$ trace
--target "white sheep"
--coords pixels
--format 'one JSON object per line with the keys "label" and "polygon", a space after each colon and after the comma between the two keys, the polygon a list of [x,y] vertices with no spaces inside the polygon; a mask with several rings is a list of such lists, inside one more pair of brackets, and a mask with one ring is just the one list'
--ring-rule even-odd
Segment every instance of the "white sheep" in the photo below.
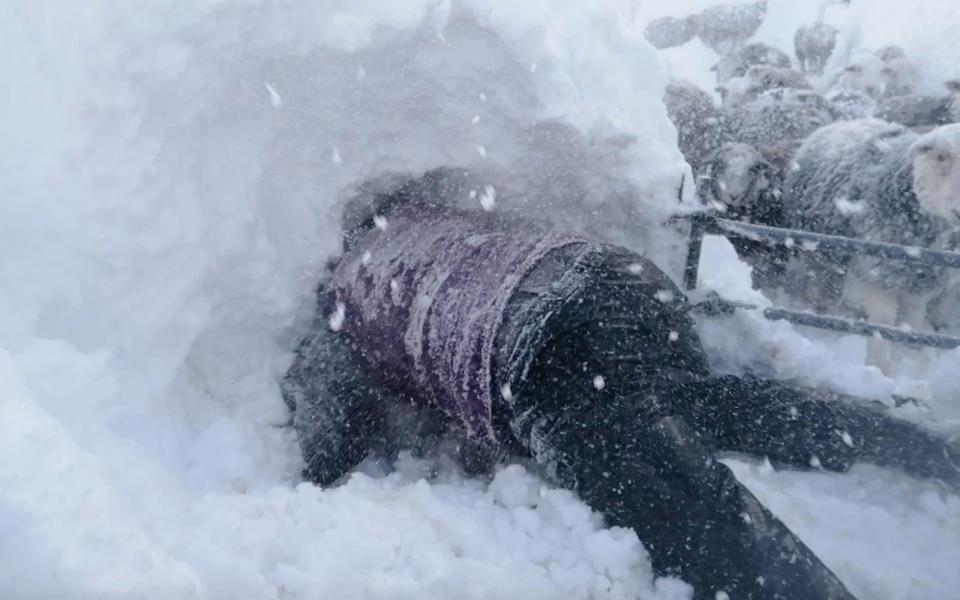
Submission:
{"label": "white sheep", "polygon": [[885,97],[898,97],[912,94],[918,82],[918,74],[916,66],[913,61],[908,58],[905,52],[900,46],[889,45],[881,48],[875,52],[875,56],[881,61],[882,65],[881,73],[884,86],[883,93]]}
{"label": "white sheep", "polygon": [[835,118],[828,106],[822,98],[808,90],[799,90],[787,88],[766,91],[753,100],[739,106],[723,107],[720,112],[721,142],[736,142],[748,144],[756,148],[762,148],[788,141],[802,140],[818,129],[833,122]]}
{"label": "white sheep", "polygon": [[[868,240],[948,250],[960,226],[960,125],[946,125],[921,136],[901,126],[874,119],[834,123],[815,132],[801,146],[795,157],[795,167],[788,172],[784,187],[784,222],[791,228]],[[927,305],[942,291],[945,275],[944,270],[911,262],[884,260],[841,253],[799,253],[787,272],[788,289],[818,310],[832,311],[843,308],[864,314],[870,321],[891,325],[906,323],[919,328],[927,324]],[[889,371],[889,351],[883,343],[872,339],[870,350],[872,362]]]}
{"label": "white sheep", "polygon": [[722,85],[729,80],[744,76],[749,68],[756,65],[768,65],[783,68],[791,68],[791,58],[784,52],[776,48],[763,43],[753,43],[728,54],[720,59],[710,70],[715,71],[717,86]]}
{"label": "white sheep", "polygon": [[[785,149],[775,147],[759,150],[743,143],[727,143],[710,155],[697,173],[696,179],[698,196],[705,207],[715,210],[725,218],[743,222],[779,227],[783,227],[783,207],[781,190],[784,170],[777,155]],[[762,242],[746,239],[737,238],[730,240],[739,257],[751,267],[754,287],[758,289],[773,289],[779,285],[788,254],[785,248],[772,246]]]}
{"label": "white sheep", "polygon": [[721,143],[720,113],[709,94],[690,83],[683,81],[674,81],[667,85],[664,96],[664,100],[668,115],[678,132],[678,146],[684,157],[695,171],[706,157],[714,151]]}
{"label": "white sheep", "polygon": [[750,4],[730,5],[722,5],[710,7],[699,13],[697,34],[704,44],[722,56],[726,55],[742,47],[757,31],[767,16],[768,5],[767,0],[762,0]]}
{"label": "white sheep", "polygon": [[676,18],[668,16],[655,19],[649,22],[644,29],[644,36],[656,49],[663,49],[681,46],[696,37],[698,29],[698,14],[682,18]]}
{"label": "white sheep", "polygon": [[755,99],[764,92],[776,89],[813,89],[803,74],[793,69],[766,65],[753,65],[746,70],[743,76],[731,79],[717,89],[721,95],[723,106],[739,106]]}
{"label": "white sheep", "polygon": [[766,17],[767,11],[767,0],[761,0],[755,3],[744,5],[722,5],[710,7],[697,14],[681,18],[664,17],[653,20],[644,29],[645,38],[655,47],[661,49],[681,46],[697,35],[705,44],[723,57],[743,47],[746,41],[754,35]]}
{"label": "white sheep", "polygon": [[876,116],[882,119],[904,125],[908,127],[933,127],[952,123],[960,122],[960,80],[951,80],[945,83],[948,94],[944,96],[928,96],[906,95],[888,98],[882,101],[877,109]]}
{"label": "white sheep", "polygon": [[796,32],[794,38],[795,51],[801,71],[818,75],[822,73],[835,48],[838,31],[835,27],[824,22],[826,8],[831,5],[844,4],[849,4],[849,0],[828,0],[819,6],[817,19],[814,24],[801,26]]}

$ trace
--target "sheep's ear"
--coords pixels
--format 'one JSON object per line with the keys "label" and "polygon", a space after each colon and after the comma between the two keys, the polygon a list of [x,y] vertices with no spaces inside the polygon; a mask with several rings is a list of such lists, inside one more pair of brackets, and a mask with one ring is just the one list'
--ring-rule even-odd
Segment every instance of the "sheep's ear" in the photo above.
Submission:
{"label": "sheep's ear", "polygon": [[713,72],[714,72],[718,71],[718,67],[719,63],[713,65],[708,69]]}
{"label": "sheep's ear", "polygon": [[921,142],[914,145],[913,150],[914,155],[928,154],[935,150],[933,144],[929,142]]}
{"label": "sheep's ear", "polygon": [[948,90],[955,92],[960,92],[960,78],[955,80],[950,80],[945,82],[945,86],[946,86]]}

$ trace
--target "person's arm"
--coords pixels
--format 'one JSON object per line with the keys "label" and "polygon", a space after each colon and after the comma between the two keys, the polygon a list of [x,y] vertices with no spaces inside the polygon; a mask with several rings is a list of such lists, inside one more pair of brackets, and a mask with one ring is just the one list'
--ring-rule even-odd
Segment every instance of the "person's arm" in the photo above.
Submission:
{"label": "person's arm", "polygon": [[329,322],[321,316],[297,351],[295,360],[281,384],[283,398],[293,412],[293,425],[298,434],[306,465],[305,477],[321,485],[329,485],[347,473],[366,457],[372,445],[382,435],[384,418],[384,391],[379,388],[362,355],[350,338],[331,329]]}

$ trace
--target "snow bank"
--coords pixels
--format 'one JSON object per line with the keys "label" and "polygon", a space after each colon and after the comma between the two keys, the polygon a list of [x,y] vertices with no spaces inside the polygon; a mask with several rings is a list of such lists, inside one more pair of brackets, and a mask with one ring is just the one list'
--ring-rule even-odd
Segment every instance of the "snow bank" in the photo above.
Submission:
{"label": "snow bank", "polygon": [[[661,101],[663,77],[651,48],[627,27],[616,2],[471,0],[135,2],[4,2],[2,70],[9,89],[0,100],[0,444],[0,597],[125,598],[413,597],[554,598],[685,596],[682,583],[653,585],[648,562],[633,533],[601,529],[587,509],[567,493],[544,491],[529,476],[511,471],[486,488],[476,481],[430,486],[397,476],[355,479],[327,493],[298,482],[301,461],[276,384],[313,302],[313,288],[325,259],[337,249],[338,205],[359,181],[386,170],[417,171],[448,163],[491,173],[491,182],[513,187],[497,195],[499,206],[522,201],[522,191],[550,184],[556,163],[595,219],[576,224],[640,246],[643,230],[666,212],[685,169]],[[504,500],[515,485],[536,491],[536,499]],[[550,217],[550,206],[537,206],[538,216]]]}

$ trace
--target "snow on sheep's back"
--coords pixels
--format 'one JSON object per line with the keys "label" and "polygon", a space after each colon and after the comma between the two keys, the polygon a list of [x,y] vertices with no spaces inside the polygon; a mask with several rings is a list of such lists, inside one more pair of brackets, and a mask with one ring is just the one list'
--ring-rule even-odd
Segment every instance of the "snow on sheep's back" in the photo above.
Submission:
{"label": "snow on sheep's back", "polygon": [[[417,484],[401,473],[378,479],[359,476],[335,491],[296,486],[301,460],[276,386],[300,330],[311,315],[314,287],[323,263],[338,248],[338,207],[354,185],[378,172],[454,164],[507,175],[496,180],[536,188],[537,177],[512,177],[509,167],[521,159],[532,169],[568,157],[571,148],[540,144],[535,128],[542,120],[564,120],[587,153],[579,156],[580,201],[606,208],[583,226],[639,247],[643,228],[657,221],[685,171],[659,96],[664,83],[655,55],[635,31],[624,29],[617,2],[400,1],[254,2],[9,2],[0,26],[6,48],[0,61],[9,90],[0,100],[0,394],[0,597],[123,598],[413,597],[554,598],[684,596],[682,584],[654,580],[634,534],[602,528],[571,495],[546,490],[526,474],[509,471],[488,488],[476,482]],[[498,206],[509,206],[511,194],[498,194]],[[519,501],[514,487],[537,495]],[[652,249],[671,260],[669,247]]]}

